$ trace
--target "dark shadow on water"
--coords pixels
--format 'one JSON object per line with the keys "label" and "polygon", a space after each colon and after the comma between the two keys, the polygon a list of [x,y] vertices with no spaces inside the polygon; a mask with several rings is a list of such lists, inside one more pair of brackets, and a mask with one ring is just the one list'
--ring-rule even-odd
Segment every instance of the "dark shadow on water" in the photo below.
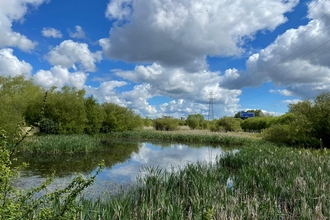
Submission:
{"label": "dark shadow on water", "polygon": [[61,177],[70,176],[76,173],[88,174],[95,170],[103,159],[105,163],[105,167],[110,168],[114,165],[118,163],[122,163],[129,159],[132,152],[138,153],[141,144],[132,142],[118,143],[107,141],[102,141],[103,146],[100,151],[88,153],[62,154],[57,155],[47,154],[17,154],[16,159],[18,160],[13,160],[12,163],[14,167],[20,165],[24,162],[28,163],[28,167],[22,172],[22,176],[29,176],[34,175],[42,177],[47,177],[51,175],[55,170],[56,176]]}

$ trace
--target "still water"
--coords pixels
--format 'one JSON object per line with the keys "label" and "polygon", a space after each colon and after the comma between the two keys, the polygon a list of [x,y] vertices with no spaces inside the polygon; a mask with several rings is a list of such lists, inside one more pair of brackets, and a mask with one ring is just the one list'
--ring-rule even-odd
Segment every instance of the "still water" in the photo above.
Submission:
{"label": "still water", "polygon": [[21,172],[20,176],[15,182],[15,186],[21,189],[26,189],[40,184],[55,171],[55,181],[49,186],[49,190],[64,186],[72,180],[76,174],[81,174],[87,178],[93,174],[97,168],[99,162],[104,159],[105,165],[103,170],[97,177],[94,184],[85,190],[84,196],[89,197],[98,197],[104,194],[114,194],[118,192],[122,189],[129,189],[136,181],[136,177],[145,175],[144,167],[158,167],[168,171],[180,169],[189,163],[195,163],[199,162],[208,164],[213,163],[224,153],[223,149],[219,147],[186,145],[180,144],[162,144],[143,142],[145,143],[120,142],[122,143],[106,141],[101,151],[92,153],[56,156],[52,155],[19,155],[14,165],[20,164],[24,161],[30,165]]}

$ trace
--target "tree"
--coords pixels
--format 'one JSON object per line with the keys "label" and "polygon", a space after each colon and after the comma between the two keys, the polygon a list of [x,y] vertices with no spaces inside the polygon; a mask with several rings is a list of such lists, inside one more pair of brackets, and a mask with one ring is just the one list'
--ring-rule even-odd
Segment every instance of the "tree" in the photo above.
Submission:
{"label": "tree", "polygon": [[[55,87],[48,91],[43,117],[40,121],[46,122],[41,127],[41,132],[47,133],[57,127],[55,130],[58,130],[58,134],[80,134],[84,133],[87,121],[87,114],[85,108],[85,90],[78,90],[74,87],[65,86],[60,90],[56,89]],[[39,117],[38,111],[26,111],[26,117],[30,123]],[[40,98],[33,103],[31,103],[30,109],[41,109],[43,102]],[[47,128],[47,124],[53,127],[51,128]]]}
{"label": "tree", "polygon": [[[0,123],[1,127],[7,131],[8,136],[13,137],[17,131],[17,126],[24,123],[24,114],[29,104],[34,101],[37,97],[41,97],[44,92],[41,88],[37,86],[33,83],[32,79],[25,79],[24,76],[8,77],[0,77],[0,101],[1,105],[0,112]],[[39,113],[40,115],[40,108]]]}
{"label": "tree", "polygon": [[313,126],[313,133],[311,133],[325,145],[323,146],[329,147],[330,145],[330,92],[325,92],[327,93],[323,93],[315,98],[311,111],[312,112],[311,119]]}
{"label": "tree", "polygon": [[240,125],[240,121],[243,119],[239,119],[231,117],[224,117],[218,120],[217,126],[219,127],[219,130],[221,130],[220,127],[221,127],[226,131],[242,131],[242,129]]}
{"label": "tree", "polygon": [[[293,104],[289,104],[289,113],[276,119],[274,124],[267,129],[263,132],[264,139],[279,142],[281,142],[281,140],[287,144],[308,147],[312,147],[316,148],[323,147],[330,147],[330,92],[325,92],[316,97],[314,101],[307,100]],[[276,138],[281,134],[282,138]],[[273,127],[276,125],[278,127]]]}
{"label": "tree", "polygon": [[104,121],[105,117],[105,113],[103,109],[100,104],[98,104],[96,99],[92,96],[91,96],[85,99],[85,108],[87,119],[87,120],[85,128],[85,133],[88,134],[97,134],[99,133],[102,126],[102,122]]}
{"label": "tree", "polygon": [[191,128],[189,129],[203,129],[204,127],[204,116],[200,114],[193,114],[189,115],[186,121],[187,125]]}
{"label": "tree", "polygon": [[153,121],[153,125],[155,129],[155,130],[159,130],[170,131],[177,130],[179,126],[179,122],[181,122],[177,119],[169,118],[159,118],[154,120]]}
{"label": "tree", "polygon": [[139,128],[143,126],[143,121],[141,117],[139,115],[135,114],[133,110],[128,108],[117,105],[113,103],[103,103],[102,106],[104,113],[105,111],[105,116],[104,120],[102,124],[101,131],[104,133],[120,131],[130,131]]}

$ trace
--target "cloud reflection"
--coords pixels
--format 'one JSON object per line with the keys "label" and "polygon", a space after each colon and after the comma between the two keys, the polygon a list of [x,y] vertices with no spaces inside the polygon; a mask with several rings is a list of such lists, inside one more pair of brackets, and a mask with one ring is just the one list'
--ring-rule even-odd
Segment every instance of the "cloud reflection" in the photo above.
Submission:
{"label": "cloud reflection", "polygon": [[173,169],[177,169],[185,166],[186,164],[200,162],[209,164],[215,162],[217,157],[221,156],[224,151],[220,148],[205,147],[197,148],[193,148],[186,145],[178,144],[174,144],[164,148],[160,146],[155,145],[148,143],[144,143],[140,149],[138,153],[132,153],[130,160],[129,160],[124,163],[115,165],[111,169],[105,170],[100,174],[99,178],[104,180],[109,179],[123,181],[128,182],[135,181],[137,176],[145,174],[141,171],[143,167],[158,167],[169,171]]}

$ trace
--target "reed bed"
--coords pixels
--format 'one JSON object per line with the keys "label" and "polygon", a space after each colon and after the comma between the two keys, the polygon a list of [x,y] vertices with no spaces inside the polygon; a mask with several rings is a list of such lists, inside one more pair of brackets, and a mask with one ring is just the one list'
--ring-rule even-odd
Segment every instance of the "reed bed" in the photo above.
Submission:
{"label": "reed bed", "polygon": [[156,168],[146,168],[148,175],[140,178],[136,187],[131,190],[112,197],[103,197],[96,201],[84,199],[77,201],[82,209],[77,212],[77,219],[326,219],[330,218],[330,176],[329,172],[330,166],[330,157],[327,150],[322,150],[316,154],[312,151],[308,150],[280,147],[267,143],[253,143],[234,154],[228,153],[218,160],[216,164],[190,164],[180,170],[169,172]]}
{"label": "reed bed", "polygon": [[255,135],[247,133],[227,133],[213,132],[202,130],[189,130],[167,131],[143,130],[141,131],[117,132],[109,133],[100,137],[107,138],[128,139],[151,140],[157,140],[169,142],[190,143],[216,144],[235,146],[239,145],[241,146],[246,145],[252,142],[256,142],[261,141]]}
{"label": "reed bed", "polygon": [[85,153],[95,151],[101,148],[101,142],[99,138],[87,135],[48,135],[46,136],[34,136],[28,137],[21,143],[20,148],[20,152],[35,153],[57,154],[66,153],[74,153],[83,152]]}

